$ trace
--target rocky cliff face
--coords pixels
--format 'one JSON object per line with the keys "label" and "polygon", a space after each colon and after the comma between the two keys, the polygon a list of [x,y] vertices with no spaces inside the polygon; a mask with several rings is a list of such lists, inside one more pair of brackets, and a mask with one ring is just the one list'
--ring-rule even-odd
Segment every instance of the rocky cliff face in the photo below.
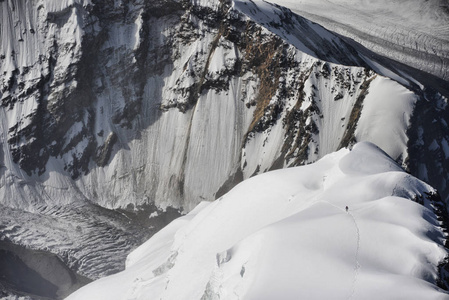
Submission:
{"label": "rocky cliff face", "polygon": [[[61,255],[72,268],[90,277],[97,277],[120,269],[120,263],[114,261],[112,271],[102,268],[102,253],[115,249],[118,260],[146,235],[138,229],[149,224],[144,222],[119,217],[109,209],[148,207],[175,213],[171,208],[188,211],[202,200],[214,200],[243,179],[268,170],[310,163],[331,152],[364,140],[374,142],[400,163],[425,179],[432,180],[437,173],[447,178],[447,155],[427,160],[428,154],[449,149],[445,121],[447,96],[444,89],[434,90],[408,75],[401,77],[383,67],[340,38],[284,8],[258,1],[102,1],[33,1],[12,0],[0,2],[1,25],[0,38],[0,92],[1,106],[0,189],[2,212],[18,218],[1,218],[2,238],[15,243],[48,250]],[[30,222],[19,222],[20,214],[29,219],[58,221],[76,246],[47,242],[51,234]],[[83,245],[109,245],[98,252],[80,251]],[[436,187],[446,195],[445,181],[436,175]],[[156,228],[167,220],[162,214],[149,222]],[[95,234],[99,240],[87,238],[97,229],[99,223],[108,234]],[[438,110],[437,129],[428,117]],[[430,131],[436,135],[437,146],[426,133]]]}

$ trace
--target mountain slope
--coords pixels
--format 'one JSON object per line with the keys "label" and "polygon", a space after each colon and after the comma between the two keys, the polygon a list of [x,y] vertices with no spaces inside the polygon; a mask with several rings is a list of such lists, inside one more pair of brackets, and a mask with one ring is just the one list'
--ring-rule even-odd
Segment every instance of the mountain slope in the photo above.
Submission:
{"label": "mountain slope", "polygon": [[269,170],[311,163],[327,154],[360,141],[370,141],[377,144],[403,166],[436,186],[444,198],[448,198],[449,161],[446,154],[448,138],[446,105],[447,94],[417,80],[412,71],[390,72],[390,60],[383,60],[383,64],[369,58],[361,50],[340,37],[282,7],[261,1],[140,1],[58,1],[46,0],[30,1],[0,1],[0,100],[0,239],[27,248],[52,252],[73,270],[92,279],[116,272],[122,268],[125,254],[181,212],[188,212],[203,200],[211,201],[221,196],[242,180]]}
{"label": "mountain slope", "polygon": [[[308,163],[356,140],[365,140],[364,135],[354,136],[366,95],[384,88],[382,84],[370,85],[376,76],[353,48],[321,27],[295,15],[286,9],[261,2],[179,2],[143,4],[134,3],[107,9],[99,4],[83,3],[61,7],[61,13],[53,13],[56,8],[43,6],[37,11],[48,10],[46,19],[33,16],[42,34],[16,43],[2,44],[3,52],[14,44],[22,53],[33,52],[34,39],[39,38],[49,54],[45,59],[28,62],[15,54],[4,58],[2,67],[5,71],[2,94],[3,185],[0,190],[4,205],[32,210],[35,203],[63,204],[87,199],[108,208],[155,203],[158,207],[175,206],[189,210],[202,199],[211,200],[224,191],[229,184],[268,169]],[[412,90],[408,79],[399,79],[405,87],[389,88],[391,102],[398,98],[397,114],[405,112],[403,123],[391,125],[394,132],[407,132],[414,103],[423,96]],[[387,141],[397,150],[388,153],[405,164],[408,156],[407,137]],[[65,31],[79,32],[79,40],[66,40]],[[59,33],[48,37],[48,26]],[[163,4],[168,8],[152,15]],[[23,183],[31,190],[24,194]],[[19,11],[6,6],[3,11]],[[58,49],[71,49],[67,54]]]}
{"label": "mountain slope", "polygon": [[[434,214],[429,196],[435,192],[429,186],[406,173],[373,144],[363,143],[355,146],[351,152],[345,149],[329,155],[312,165],[270,172],[247,180],[213,203],[202,203],[188,215],[177,219],[128,256],[126,271],[97,281],[77,291],[67,299],[210,299],[397,299],[448,299],[449,295],[435,287],[439,263],[448,254],[443,246],[444,235]],[[344,211],[347,204],[350,211]]]}
{"label": "mountain slope", "polygon": [[[348,65],[362,65],[362,61],[351,47],[321,28],[284,10],[268,5],[269,14],[258,22],[269,21],[268,28],[282,28],[283,20],[291,20],[285,31],[295,27],[296,31],[280,38],[237,10],[246,4],[215,1],[193,2],[163,2],[138,3],[107,9],[99,3],[94,5],[87,3],[64,7],[56,15],[50,5],[47,19],[38,19],[34,27],[49,26],[58,32],[48,38],[47,27],[40,36],[49,54],[45,60],[29,62],[13,55],[4,58],[3,68],[6,72],[3,83],[3,144],[5,156],[5,178],[24,177],[25,182],[36,183],[29,196],[16,199],[10,195],[20,193],[21,187],[11,179],[7,180],[10,187],[1,188],[5,205],[24,208],[34,201],[57,202],[62,190],[67,203],[86,198],[106,207],[123,207],[129,204],[140,204],[151,201],[163,207],[168,205],[190,209],[202,198],[212,200],[216,192],[241,163],[242,144],[246,143],[249,135],[263,131],[282,117],[281,113],[289,99],[295,105],[312,94],[301,94],[305,81],[312,75],[318,77],[323,67],[317,57],[330,62]],[[344,97],[354,102],[358,95],[360,85],[372,75],[362,69],[348,69],[342,66],[324,65],[324,77],[333,69],[342,81],[347,77],[349,86],[343,88],[343,82],[329,90],[322,97]],[[17,42],[18,53],[33,52],[33,40]],[[79,32],[79,40],[66,40],[66,32]],[[196,183],[199,176],[209,181],[199,187]],[[323,78],[317,81],[327,81],[330,89],[332,78]],[[202,171],[211,169],[215,170],[213,176]],[[41,189],[50,195],[51,200],[43,196]],[[154,15],[161,5],[168,7]],[[271,164],[275,157],[269,157],[266,163]],[[71,49],[67,54],[58,49]],[[310,160],[305,152],[302,160]],[[246,173],[253,174],[254,167]],[[225,158],[219,163],[217,157]]]}

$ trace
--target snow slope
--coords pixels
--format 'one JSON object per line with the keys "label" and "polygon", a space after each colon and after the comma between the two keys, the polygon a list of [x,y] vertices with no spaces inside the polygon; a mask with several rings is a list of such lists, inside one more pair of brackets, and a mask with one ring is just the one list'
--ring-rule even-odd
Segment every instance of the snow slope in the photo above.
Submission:
{"label": "snow slope", "polygon": [[[67,300],[86,299],[329,299],[449,299],[449,295],[435,286],[438,265],[448,253],[443,246],[444,237],[427,195],[434,192],[432,188],[405,172],[379,148],[369,143],[359,143],[351,151],[344,149],[326,156],[315,164],[270,172],[246,180],[221,198],[211,203],[203,202],[189,214],[174,221],[129,255],[125,271],[96,281],[70,295]],[[344,211],[347,204],[350,211]],[[420,205],[412,200],[424,203]]]}

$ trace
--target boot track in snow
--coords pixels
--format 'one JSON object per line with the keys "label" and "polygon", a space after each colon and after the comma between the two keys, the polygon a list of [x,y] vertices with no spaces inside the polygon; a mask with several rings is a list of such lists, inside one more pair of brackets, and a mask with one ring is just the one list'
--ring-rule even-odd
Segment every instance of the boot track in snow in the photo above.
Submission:
{"label": "boot track in snow", "polygon": [[361,266],[358,260],[360,245],[360,231],[355,218],[353,214],[350,212],[342,208],[327,201],[322,201],[343,211],[348,214],[351,218],[354,224],[356,230],[357,240],[356,251],[355,256],[355,260],[354,275],[352,284],[351,293],[348,298],[348,300],[353,299],[353,296],[355,292],[356,283],[358,278],[359,271]]}
{"label": "boot track in snow", "polygon": [[358,259],[360,244],[360,233],[359,228],[357,224],[356,220],[354,216],[351,212],[348,212],[348,215],[352,217],[351,218],[354,223],[356,229],[357,237],[357,244],[355,258],[354,276],[353,280],[351,293],[348,299],[352,299],[353,296],[355,292],[355,288],[358,277],[360,267],[361,267],[359,262]]}

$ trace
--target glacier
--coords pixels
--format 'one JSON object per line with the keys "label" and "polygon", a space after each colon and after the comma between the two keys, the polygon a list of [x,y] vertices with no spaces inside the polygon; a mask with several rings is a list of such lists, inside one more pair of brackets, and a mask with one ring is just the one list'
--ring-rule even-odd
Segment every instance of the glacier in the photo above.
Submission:
{"label": "glacier", "polygon": [[446,0],[414,0],[410,1],[396,0],[389,1],[323,0],[301,0],[297,1],[285,0],[274,0],[273,2],[291,9],[296,13],[322,25],[334,32],[350,38],[377,53],[439,77],[445,80],[449,80],[449,6]]}
{"label": "glacier", "polygon": [[54,253],[72,270],[93,280],[123,270],[125,255],[173,219],[192,210],[201,202],[218,199],[241,181],[270,170],[310,164],[335,151],[365,140],[377,144],[407,171],[437,188],[445,202],[449,199],[447,100],[449,96],[447,82],[439,72],[434,76],[413,68],[422,65],[402,63],[372,53],[361,45],[308,20],[281,6],[262,1],[169,0],[145,1],[141,0],[107,1],[8,0],[0,2],[0,151],[0,240],[30,249]]}
{"label": "glacier", "polygon": [[66,300],[87,299],[337,299],[449,299],[447,292],[436,287],[438,265],[448,253],[443,244],[446,238],[433,211],[431,196],[436,190],[405,172],[379,148],[369,143],[359,143],[350,151],[346,149],[330,154],[313,164],[268,172],[246,180],[214,202],[202,202],[187,215],[175,220],[128,256],[125,271],[93,282],[70,295]]}

